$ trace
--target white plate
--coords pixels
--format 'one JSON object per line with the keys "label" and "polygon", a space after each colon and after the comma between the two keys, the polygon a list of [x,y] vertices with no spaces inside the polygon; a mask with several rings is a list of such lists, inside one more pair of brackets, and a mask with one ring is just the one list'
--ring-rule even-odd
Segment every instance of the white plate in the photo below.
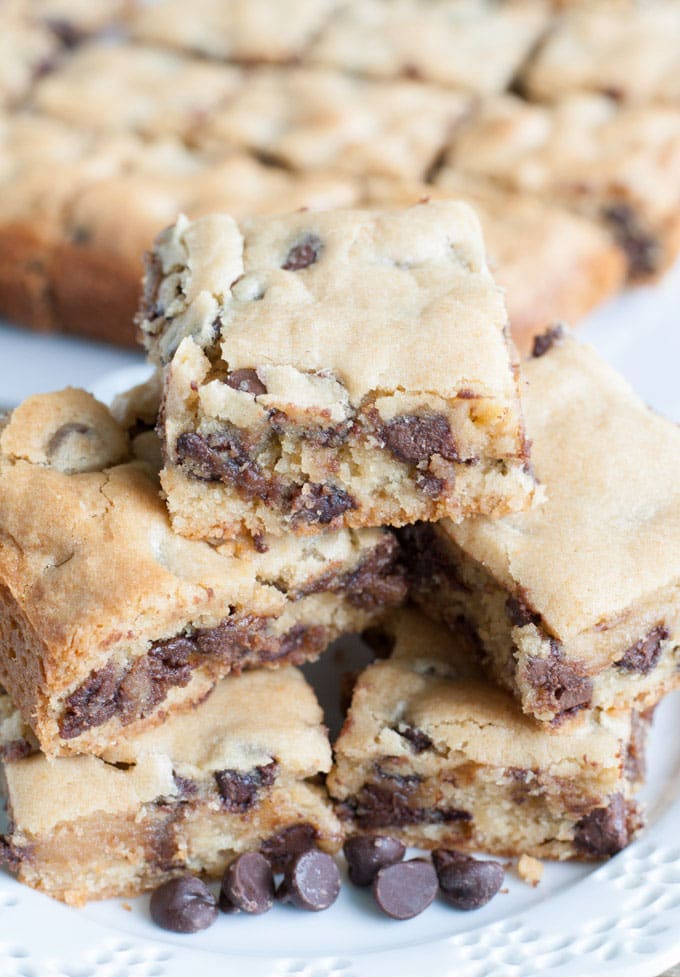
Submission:
{"label": "white plate", "polygon": [[[142,897],[125,906],[120,899],[91,905],[81,910],[70,909],[18,884],[6,872],[0,871],[0,977],[190,977],[375,977],[407,977],[424,972],[430,977],[528,977],[539,973],[559,977],[588,977],[595,974],[622,977],[653,977],[680,958],[680,694],[676,694],[660,706],[649,743],[649,783],[643,796],[647,804],[649,827],[639,840],[604,866],[547,865],[541,884],[534,890],[507,873],[507,891],[477,913],[461,913],[436,903],[414,920],[400,924],[381,917],[367,892],[345,885],[337,903],[326,913],[312,915],[278,906],[265,917],[221,916],[210,930],[191,936],[178,936],[156,929],[148,918],[148,898]],[[623,296],[598,313],[580,333],[617,365],[652,405],[680,420],[680,387],[677,382],[677,365],[680,360],[680,267],[659,287]],[[324,698],[333,684],[333,668],[348,667],[346,643],[309,669]],[[135,366],[91,385],[103,400],[141,379],[144,372]]]}

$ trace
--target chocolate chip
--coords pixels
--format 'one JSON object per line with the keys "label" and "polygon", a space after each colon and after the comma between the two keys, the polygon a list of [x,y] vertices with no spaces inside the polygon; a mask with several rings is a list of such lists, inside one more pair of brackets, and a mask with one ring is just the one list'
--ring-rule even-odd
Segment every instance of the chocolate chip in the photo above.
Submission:
{"label": "chocolate chip", "polygon": [[576,849],[584,854],[599,858],[610,856],[615,854],[625,847],[629,840],[628,815],[627,806],[622,795],[618,793],[613,795],[608,806],[595,809],[577,822],[574,831],[574,844]]}
{"label": "chocolate chip", "polygon": [[549,328],[543,333],[535,336],[533,344],[532,353],[532,358],[538,358],[544,355],[554,347],[561,344],[565,336],[565,331],[563,325],[558,324]]}
{"label": "chocolate chip", "polygon": [[318,236],[310,234],[296,245],[291,248],[282,267],[285,270],[297,271],[305,268],[311,265],[317,261],[324,245]]}
{"label": "chocolate chip", "polygon": [[670,632],[664,625],[658,625],[636,643],[631,646],[615,664],[621,671],[645,675],[652,671],[657,664],[661,653],[662,643],[670,638]]}
{"label": "chocolate chip", "polygon": [[219,908],[224,912],[241,911],[252,914],[261,914],[270,910],[273,906],[275,891],[272,869],[266,858],[257,851],[242,853],[232,862],[224,874],[222,881],[219,900]]}
{"label": "chocolate chip", "polygon": [[276,873],[285,872],[295,858],[300,854],[313,848],[318,835],[316,828],[307,822],[289,826],[268,839],[259,847],[261,852],[271,865],[272,870]]}
{"label": "chocolate chip", "polygon": [[400,559],[400,549],[396,539],[392,534],[387,534],[355,570],[342,575],[330,574],[323,576],[298,594],[306,594],[327,591],[344,595],[351,605],[363,609],[372,609],[385,606],[396,606],[402,603],[407,595],[407,587]]}
{"label": "chocolate chip", "polygon": [[171,639],[154,643],[147,654],[137,659],[121,680],[118,690],[116,710],[123,725],[144,717],[166,698],[168,691],[171,687],[184,687],[190,682],[193,669],[189,658],[194,650],[193,642],[182,636],[178,636]]}
{"label": "chocolate chip", "polygon": [[410,796],[418,785],[416,778],[412,784],[408,778],[403,778],[400,786],[393,777],[395,786],[383,786],[367,783],[360,790],[348,803],[358,827],[368,829],[405,826],[409,824],[471,822],[472,818],[469,812],[454,808],[423,808],[411,804]]}
{"label": "chocolate chip", "polygon": [[256,802],[259,791],[272,785],[275,779],[278,765],[273,760],[270,764],[255,767],[252,771],[243,772],[229,769],[215,772],[214,776],[223,805],[230,813],[242,813],[253,807]]}
{"label": "chocolate chip", "polygon": [[443,584],[458,591],[469,592],[469,589],[459,576],[458,571],[445,543],[429,523],[417,523],[401,528],[397,534],[402,546],[403,560],[409,581],[416,592],[426,595],[432,588]]}
{"label": "chocolate chip", "polygon": [[421,730],[411,726],[401,726],[396,730],[401,736],[407,739],[416,753],[420,753],[432,747],[433,743],[429,736]]}
{"label": "chocolate chip", "polygon": [[185,876],[167,881],[153,892],[150,901],[150,913],[153,920],[161,928],[180,933],[193,933],[207,928],[212,925],[217,917],[217,907],[215,899],[209,889],[200,879],[190,876]]}
{"label": "chocolate chip", "polygon": [[192,477],[206,481],[220,481],[233,485],[244,498],[249,499],[257,497],[267,504],[272,504],[279,500],[281,489],[276,479],[267,478],[251,455],[240,434],[236,428],[226,427],[222,431],[204,435],[186,431],[178,437],[176,444],[177,459],[180,465],[186,468]]}
{"label": "chocolate chip", "polygon": [[445,484],[443,480],[427,473],[421,473],[419,472],[416,477],[416,487],[425,495],[433,499],[440,498]]}
{"label": "chocolate chip", "polygon": [[310,849],[296,856],[287,869],[278,894],[282,901],[291,903],[298,908],[315,912],[327,909],[335,902],[339,894],[341,884],[339,870],[333,858],[327,854],[315,849]]}
{"label": "chocolate chip", "polygon": [[355,500],[345,491],[335,486],[324,484],[309,483],[297,492],[291,504],[292,524],[295,526],[303,524],[311,524],[328,525],[346,512],[357,508]]}
{"label": "chocolate chip", "polygon": [[387,836],[355,835],[345,842],[343,849],[348,865],[348,872],[350,880],[356,885],[362,887],[370,885],[381,868],[401,861],[405,852],[405,846],[398,839]]}
{"label": "chocolate chip", "polygon": [[373,894],[378,905],[384,913],[394,919],[403,920],[412,918],[424,911],[433,901],[437,893],[438,887],[437,874],[432,864],[424,859],[414,859],[404,862],[400,862],[381,868],[376,875],[373,882]]}
{"label": "chocolate chip", "polygon": [[516,626],[521,627],[531,624],[537,626],[541,626],[541,618],[539,614],[529,607],[523,597],[518,594],[509,596],[506,601],[505,608],[506,614],[511,623]]}
{"label": "chocolate chip", "polygon": [[480,908],[491,900],[501,887],[504,876],[503,866],[497,861],[484,861],[452,850],[438,849],[432,855],[439,882],[440,889],[444,899],[456,908],[462,910],[471,910]]}
{"label": "chocolate chip", "polygon": [[549,654],[545,658],[529,657],[525,667],[525,678],[535,691],[535,701],[537,709],[554,712],[558,717],[588,706],[592,698],[592,680],[583,673],[583,668],[580,663],[564,661],[562,649],[552,640]]}
{"label": "chocolate chip", "polygon": [[266,394],[267,390],[266,386],[262,383],[254,369],[249,369],[243,368],[228,373],[224,382],[233,389],[248,393],[254,396]]}
{"label": "chocolate chip", "polygon": [[628,261],[629,274],[632,279],[643,279],[657,272],[663,260],[663,251],[658,239],[645,228],[638,214],[629,204],[619,202],[603,207],[602,217],[610,227],[616,241],[625,253]]}
{"label": "chocolate chip", "polygon": [[91,727],[102,725],[115,715],[117,708],[117,696],[119,684],[119,675],[113,663],[109,663],[104,668],[92,671],[87,679],[66,699],[64,708],[59,724],[61,738],[69,739],[77,736]]}
{"label": "chocolate chip", "polygon": [[450,461],[458,461],[459,457],[456,446],[453,440],[448,420],[443,415],[430,413],[418,415],[404,415],[396,417],[383,426],[381,436],[385,446],[398,460],[408,464],[417,464],[429,460],[435,453]]}

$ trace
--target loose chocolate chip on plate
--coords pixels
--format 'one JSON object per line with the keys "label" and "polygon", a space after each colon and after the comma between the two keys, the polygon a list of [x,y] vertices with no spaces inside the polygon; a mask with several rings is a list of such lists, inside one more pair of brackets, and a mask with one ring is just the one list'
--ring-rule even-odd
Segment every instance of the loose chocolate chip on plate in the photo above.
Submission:
{"label": "loose chocolate chip on plate", "polygon": [[437,874],[442,895],[447,902],[460,910],[471,910],[481,908],[500,890],[504,876],[503,866],[499,862],[480,860],[456,851],[439,849],[433,852],[433,861]]}
{"label": "loose chocolate chip on plate", "polygon": [[381,868],[376,875],[373,882],[373,894],[380,909],[393,919],[404,920],[412,918],[424,911],[433,901],[437,893],[438,887],[437,875],[432,863],[424,859],[413,859],[405,862],[400,862]]}
{"label": "loose chocolate chip on plate", "polygon": [[333,857],[315,849],[310,849],[297,856],[288,868],[278,894],[282,901],[291,903],[298,908],[314,912],[327,909],[335,902],[339,894],[341,884],[339,871]]}
{"label": "loose chocolate chip on plate", "polygon": [[320,238],[315,235],[308,235],[296,245],[290,249],[285,262],[282,266],[283,270],[297,271],[306,268],[317,261],[322,250],[323,244]]}
{"label": "loose chocolate chip on plate", "polygon": [[239,855],[230,865],[224,874],[220,891],[219,908],[225,912],[243,911],[252,914],[261,914],[270,910],[273,905],[275,892],[272,869],[266,858],[260,852],[252,851]]}
{"label": "loose chocolate chip on plate", "polygon": [[317,836],[317,831],[311,823],[303,822],[284,829],[267,839],[261,846],[260,851],[269,862],[273,871],[277,873],[285,872],[293,860],[300,854],[314,847]]}
{"label": "loose chocolate chip on plate", "polygon": [[216,901],[209,889],[200,879],[190,876],[184,876],[166,882],[153,892],[150,902],[150,913],[153,920],[161,928],[180,933],[193,933],[207,928],[214,923],[217,916],[217,908]]}
{"label": "loose chocolate chip on plate", "polygon": [[385,866],[397,863],[403,858],[405,851],[405,846],[397,839],[387,836],[355,835],[347,840],[343,846],[343,850],[348,863],[349,878],[356,886],[367,886],[372,883],[378,871]]}

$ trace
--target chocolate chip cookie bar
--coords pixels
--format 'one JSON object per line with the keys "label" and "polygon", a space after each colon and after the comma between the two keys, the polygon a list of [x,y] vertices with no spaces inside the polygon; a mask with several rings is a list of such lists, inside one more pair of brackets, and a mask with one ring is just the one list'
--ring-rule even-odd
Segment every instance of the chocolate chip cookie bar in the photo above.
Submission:
{"label": "chocolate chip cookie bar", "polygon": [[434,0],[424,4],[415,0],[348,0],[323,29],[307,56],[308,60],[340,69],[383,78],[411,77],[484,95],[500,92],[507,87],[548,23],[549,7],[543,0],[512,0],[502,3],[484,0]]}
{"label": "chocolate chip cookie bar", "polygon": [[680,683],[680,432],[677,426],[648,409],[609,365],[558,328],[536,339],[533,358],[525,363],[527,389],[523,399],[537,476],[545,484],[546,502],[532,511],[495,521],[478,517],[458,526],[447,520],[435,527],[417,526],[408,539],[414,595],[427,611],[454,626],[462,624],[473,632],[479,656],[497,682],[514,692],[524,712],[555,727],[589,707],[647,709]]}
{"label": "chocolate chip cookie bar", "polygon": [[242,76],[238,68],[185,57],[175,52],[140,45],[124,44],[95,39],[78,47],[62,65],[35,85],[29,105],[38,111],[92,131],[133,131],[148,136],[167,135],[184,136],[192,130],[198,117],[211,111],[239,87]]}
{"label": "chocolate chip cookie bar", "polygon": [[472,849],[505,856],[525,854],[552,859],[595,859],[612,855],[626,845],[642,822],[633,795],[643,777],[646,720],[632,713],[590,714],[587,721],[568,734],[554,737],[521,713],[510,694],[486,682],[475,665],[468,635],[452,632],[409,608],[383,622],[383,642],[393,647],[389,658],[373,664],[357,679],[349,712],[335,749],[335,765],[327,780],[330,793],[338,802],[337,811],[351,829],[395,835],[408,844],[426,848]]}
{"label": "chocolate chip cookie bar", "polygon": [[0,698],[0,744],[10,828],[0,845],[0,861],[4,860],[21,881],[67,903],[82,904],[91,899],[134,895],[187,872],[218,878],[236,853],[274,844],[277,836],[291,828],[306,832],[321,847],[331,851],[339,847],[342,832],[324,792],[310,781],[330,768],[331,754],[320,707],[301,673],[291,666],[277,671],[258,670],[222,680],[207,698],[190,711],[168,718],[163,725],[134,737],[125,737],[101,757],[78,756],[49,759],[35,747],[6,695]]}
{"label": "chocolate chip cookie bar", "polygon": [[438,202],[397,211],[303,213],[236,223],[229,215],[214,215],[191,223],[184,219],[159,237],[148,268],[141,317],[143,338],[153,359],[168,366],[160,428],[166,460],[162,478],[174,530],[189,537],[215,539],[262,533],[314,534],[325,528],[395,525],[447,515],[456,520],[478,511],[497,515],[529,505],[534,489],[520,413],[517,378],[505,335],[506,315],[502,298],[486,267],[482,240],[475,214],[462,203]]}
{"label": "chocolate chip cookie bar", "polygon": [[19,102],[26,96],[35,80],[57,57],[59,49],[59,42],[52,32],[46,27],[18,14],[14,14],[11,10],[2,12],[2,29],[0,33],[0,109],[6,108]]}
{"label": "chocolate chip cookie bar", "polygon": [[[423,199],[459,199],[473,207],[481,223],[490,267],[497,283],[504,291],[513,340],[521,352],[529,352],[534,335],[544,330],[546,323],[553,321],[578,322],[594,307],[615,293],[623,284],[626,273],[626,262],[623,254],[605,230],[593,221],[523,193],[508,191],[446,167],[438,173],[435,185],[377,178],[367,181],[366,202],[369,206],[389,206],[411,204]],[[541,276],[534,272],[540,264]]]}
{"label": "chocolate chip cookie bar", "polygon": [[449,157],[451,166],[506,188],[530,193],[601,222],[626,254],[630,280],[639,281],[655,278],[672,262],[680,248],[680,111],[669,106],[621,106],[606,96],[585,94],[569,96],[551,106],[532,104],[510,95],[488,100],[474,118],[457,130]]}
{"label": "chocolate chip cookie bar", "polygon": [[184,0],[161,0],[152,6],[140,5],[131,23],[132,36],[145,42],[191,51],[212,58],[250,63],[261,61],[270,62],[287,62],[299,59],[338,4],[338,0],[231,0],[199,0],[189,3]]}
{"label": "chocolate chip cookie bar", "polygon": [[470,106],[469,96],[406,80],[389,83],[364,79],[321,68],[294,67],[290,68],[262,68],[251,71],[241,89],[196,127],[193,137],[199,145],[210,147],[236,145],[276,163],[298,170],[334,168],[360,176],[371,174],[419,179],[424,177],[446,146],[453,130]]}
{"label": "chocolate chip cookie bar", "polygon": [[591,0],[591,2],[572,5],[558,18],[522,77],[522,85],[533,99],[556,100],[571,92],[580,91],[602,93],[618,101],[656,101],[680,105],[680,7],[675,0],[656,0],[652,3],[635,0]]}
{"label": "chocolate chip cookie bar", "polygon": [[309,539],[257,540],[257,546],[240,549],[233,543],[217,549],[173,535],[154,472],[107,409],[82,390],[31,397],[7,418],[0,436],[0,679],[47,754],[100,753],[112,743],[130,739],[161,720],[172,709],[197,703],[225,674],[253,666],[298,663],[317,657],[335,635],[364,626],[385,605],[401,601],[405,588],[397,564],[397,541],[384,531],[345,531]]}

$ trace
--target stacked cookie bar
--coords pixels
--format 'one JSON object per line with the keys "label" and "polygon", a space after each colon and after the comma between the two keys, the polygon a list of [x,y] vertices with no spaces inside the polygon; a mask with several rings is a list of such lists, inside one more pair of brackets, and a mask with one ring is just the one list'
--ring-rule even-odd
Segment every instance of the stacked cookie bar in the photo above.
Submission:
{"label": "stacked cookie bar", "polygon": [[535,470],[547,493],[541,506],[496,520],[478,516],[457,525],[448,520],[402,530],[412,594],[423,611],[403,613],[385,622],[379,646],[386,657],[359,678],[346,726],[336,746],[336,765],[328,783],[346,818],[359,829],[388,831],[423,847],[475,848],[507,855],[523,851],[535,856],[595,858],[615,853],[630,841],[641,821],[633,795],[644,773],[644,732],[656,703],[679,684],[677,599],[680,573],[677,552],[680,512],[677,426],[649,410],[610,367],[558,327],[536,340],[534,357],[525,364],[524,408]]}
{"label": "stacked cookie bar", "polygon": [[140,260],[152,237],[184,212],[192,220],[223,209],[237,218],[311,208],[393,206],[430,196],[469,199],[481,212],[491,264],[507,294],[512,333],[524,352],[547,321],[575,321],[626,284],[654,280],[673,262],[680,246],[680,98],[677,81],[680,14],[676,0],[594,0],[590,4],[543,0],[245,0],[101,0],[3,0],[0,20],[0,315],[39,329],[56,329],[129,344],[133,342]]}
{"label": "stacked cookie bar", "polygon": [[32,397],[3,420],[0,432],[0,680],[5,689],[0,737],[10,824],[2,852],[20,879],[70,902],[137,892],[189,871],[215,876],[243,849],[279,850],[292,835],[333,852],[342,841],[342,826],[317,778],[331,769],[330,748],[313,693],[294,666],[317,657],[337,634],[363,631],[406,598],[403,568],[393,527],[424,519],[503,515],[530,507],[536,494],[519,399],[519,379],[502,297],[487,268],[480,226],[468,206],[448,201],[397,211],[302,213],[238,222],[222,214],[178,223],[159,238],[149,262],[140,321],[147,348],[160,371],[147,386],[126,393],[110,410],[79,389]]}

